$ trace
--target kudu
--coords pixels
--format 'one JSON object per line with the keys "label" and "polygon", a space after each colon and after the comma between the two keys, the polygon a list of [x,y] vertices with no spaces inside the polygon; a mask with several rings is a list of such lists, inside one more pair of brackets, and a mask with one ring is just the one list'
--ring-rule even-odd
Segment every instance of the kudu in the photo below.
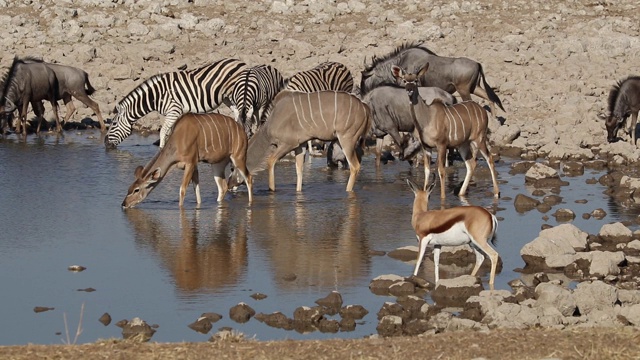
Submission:
{"label": "kudu", "polygon": [[[325,91],[306,93],[284,90],[275,97],[273,110],[269,119],[250,140],[247,152],[249,173],[253,174],[266,168],[269,172],[269,189],[275,192],[275,176],[274,171],[275,163],[289,152],[295,150],[296,157],[297,191],[302,191],[302,169],[305,154],[303,148],[306,141],[313,139],[328,141],[337,139],[342,147],[349,165],[350,175],[345,191],[352,191],[361,165],[355,149],[362,145],[361,141],[371,126],[370,112],[369,107],[353,95],[345,92]],[[235,187],[242,181],[234,170],[229,179],[229,187]]]}
{"label": "kudu", "polygon": [[[416,130],[424,148],[437,148],[437,163],[441,189],[441,199],[445,199],[445,166],[446,152],[448,148],[456,148],[463,160],[464,159],[467,172],[463,183],[459,191],[458,196],[464,196],[469,184],[477,163],[476,154],[478,149],[487,161],[492,176],[494,197],[500,197],[495,168],[492,155],[489,150],[488,137],[488,117],[486,111],[478,104],[472,101],[467,101],[450,106],[444,105],[441,101],[435,100],[431,105],[427,105],[420,97],[417,89],[419,80],[428,69],[428,63],[416,74],[407,73],[399,67],[393,66],[391,70],[396,78],[404,84],[410,100],[412,116],[416,126]],[[428,180],[429,174],[424,173]]]}
{"label": "kudu", "polygon": [[84,70],[70,66],[45,62],[39,59],[30,58],[25,62],[30,63],[39,63],[43,64],[55,72],[58,83],[58,100],[62,100],[67,109],[63,122],[64,124],[74,115],[77,110],[72,99],[74,97],[88,107],[93,110],[97,117],[100,125],[101,131],[106,131],[105,123],[98,105],[89,95],[92,95],[95,91],[89,80],[89,75]]}
{"label": "kudu", "polygon": [[630,133],[632,145],[636,146],[636,127],[638,116],[640,109],[640,76],[630,76],[620,81],[610,90],[608,101],[608,108],[609,114],[605,121],[607,132],[607,138],[608,142],[612,142],[616,140],[618,130],[625,124],[628,117],[631,116],[631,122],[626,130]]}
{"label": "kudu", "polygon": [[223,201],[228,188],[225,179],[225,169],[230,160],[238,173],[247,184],[250,204],[252,200],[252,180],[246,166],[247,142],[247,136],[242,126],[229,117],[221,114],[186,114],[180,118],[166,144],[145,167],[139,166],[135,169],[135,178],[122,204],[122,208],[130,208],[144,200],[153,189],[158,185],[173,166],[184,169],[184,174],[180,188],[179,205],[182,209],[187,187],[191,181],[193,181],[197,204],[201,203],[197,162],[204,162],[212,165],[218,190],[217,202]]}
{"label": "kudu", "polygon": [[414,72],[426,63],[431,63],[432,71],[424,74],[420,78],[422,86],[429,86],[441,88],[450,93],[458,92],[463,101],[470,101],[472,93],[490,102],[492,115],[496,117],[495,104],[504,111],[501,101],[487,81],[481,64],[473,60],[462,57],[455,58],[439,56],[427,48],[416,44],[406,43],[397,48],[391,53],[381,57],[373,57],[372,62],[361,74],[361,88],[372,88],[387,82],[391,82],[395,80],[390,74],[391,66],[397,66]]}
{"label": "kudu", "polygon": [[[381,156],[384,136],[389,135],[399,147],[401,152],[400,160],[405,160],[406,149],[408,145],[412,145],[399,133],[404,132],[413,133],[415,127],[414,124],[410,103],[406,101],[406,90],[401,86],[394,84],[386,84],[370,89],[365,88],[360,90],[363,101],[369,105],[372,115],[372,132],[376,137],[376,167],[380,166]],[[436,99],[440,99],[445,105],[451,105],[457,102],[454,96],[439,88],[431,87],[419,87],[419,93],[421,98],[429,105]],[[425,152],[424,157],[431,156],[430,153]],[[425,159],[425,167],[430,163]]]}
{"label": "kudu", "polygon": [[500,254],[489,244],[493,243],[498,224],[497,218],[486,209],[478,206],[459,206],[447,209],[437,210],[428,210],[429,196],[436,182],[432,180],[424,191],[408,178],[407,183],[415,195],[412,213],[411,224],[415,231],[419,245],[419,251],[413,275],[417,275],[427,247],[432,245],[435,268],[435,279],[437,287],[439,279],[439,259],[442,246],[451,246],[470,245],[476,255],[476,262],[471,274],[475,277],[486,255],[490,258],[491,266],[489,284],[492,291],[494,287],[495,275]]}
{"label": "kudu", "polygon": [[5,118],[18,109],[18,122],[16,125],[16,132],[20,133],[21,125],[25,126],[21,129],[25,137],[27,133],[27,119],[28,105],[31,104],[35,114],[39,120],[37,126],[36,133],[40,132],[41,125],[44,120],[44,107],[41,101],[46,100],[51,103],[53,110],[58,132],[62,130],[58,113],[58,80],[53,70],[41,63],[30,63],[32,58],[19,59],[15,57],[9,70],[4,77],[4,84],[2,92],[3,96],[0,100],[0,112]]}

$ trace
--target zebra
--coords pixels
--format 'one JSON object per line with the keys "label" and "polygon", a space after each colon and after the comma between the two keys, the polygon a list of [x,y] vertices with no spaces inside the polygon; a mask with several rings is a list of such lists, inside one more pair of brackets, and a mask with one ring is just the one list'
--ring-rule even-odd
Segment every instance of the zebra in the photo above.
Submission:
{"label": "zebra", "polygon": [[244,69],[239,75],[237,81],[234,86],[230,100],[234,107],[235,118],[237,122],[243,125],[249,138],[265,121],[270,111],[273,98],[284,88],[284,79],[281,73],[275,68],[269,65],[258,65],[253,67]]}
{"label": "zebra", "polygon": [[[309,93],[314,92],[331,90],[336,91],[344,91],[349,93],[353,92],[354,83],[352,75],[348,68],[343,63],[328,61],[322,63],[311,69],[296,73],[285,81],[285,89],[289,90],[305,92]],[[309,140],[307,145],[310,154],[312,151],[312,140]]]}
{"label": "zebra", "polygon": [[104,140],[107,147],[115,147],[131,134],[132,126],[135,121],[155,110],[166,117],[160,131],[160,147],[163,147],[172,130],[174,124],[180,116],[186,113],[205,113],[214,110],[223,102],[228,103],[228,98],[240,72],[246,68],[246,64],[238,59],[226,58],[195,69],[165,73],[152,76],[136,87],[117,104],[114,110],[115,116]]}

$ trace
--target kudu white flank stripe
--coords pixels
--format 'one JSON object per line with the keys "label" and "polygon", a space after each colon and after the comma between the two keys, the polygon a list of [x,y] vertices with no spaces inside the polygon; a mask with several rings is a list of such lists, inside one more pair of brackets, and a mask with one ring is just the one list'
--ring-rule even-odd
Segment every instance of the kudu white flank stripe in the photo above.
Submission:
{"label": "kudu white flank stripe", "polygon": [[[477,163],[475,151],[479,150],[486,159],[492,175],[494,198],[500,195],[495,168],[488,144],[488,117],[486,111],[476,102],[468,101],[450,106],[443,105],[442,101],[436,100],[429,105],[422,100],[418,91],[418,79],[422,77],[429,67],[428,63],[416,74],[411,74],[396,66],[392,66],[392,72],[397,79],[404,84],[409,96],[412,114],[423,148],[437,148],[437,163],[441,189],[441,199],[445,199],[445,176],[444,172],[446,151],[449,148],[456,148],[464,160],[467,171],[464,181],[458,193],[461,197],[465,195]],[[427,180],[430,174],[425,174]]]}
{"label": "kudu white flank stripe", "polygon": [[[248,154],[248,169],[253,174],[266,168],[269,170],[269,190],[275,190],[275,182],[274,169],[275,163],[290,151],[295,150],[296,158],[297,181],[296,186],[297,191],[302,191],[302,166],[304,162],[304,152],[302,146],[307,140],[316,139],[324,141],[339,140],[349,164],[350,174],[346,190],[352,192],[356,177],[360,169],[360,160],[356,153],[356,148],[362,146],[361,139],[365,136],[371,125],[370,112],[369,107],[353,95],[345,92],[325,91],[314,93],[306,93],[285,90],[275,97],[273,111],[269,120],[249,141]],[[242,181],[233,173],[228,184],[232,187],[238,185]],[[333,123],[328,123],[325,119],[334,119]],[[307,121],[307,117],[314,119],[319,121]]]}
{"label": "kudu white flank stripe", "polygon": [[197,162],[204,162],[212,165],[214,176],[218,190],[217,202],[223,201],[228,188],[225,178],[225,169],[229,162],[233,163],[235,170],[247,184],[249,195],[249,202],[252,202],[252,180],[246,166],[247,147],[248,143],[247,136],[242,126],[229,117],[219,114],[186,114],[180,118],[166,144],[145,167],[138,166],[135,171],[135,179],[128,192],[122,204],[123,208],[130,208],[144,200],[174,166],[185,170],[180,188],[179,207],[183,206],[187,186],[193,181],[197,204],[201,203]]}
{"label": "kudu white flank stripe", "polygon": [[435,270],[435,281],[437,287],[439,279],[439,254],[442,246],[451,246],[470,245],[476,256],[476,262],[471,274],[475,276],[483,262],[486,254],[489,258],[491,263],[489,284],[492,291],[494,289],[495,275],[499,258],[499,254],[490,244],[494,239],[498,224],[497,218],[484,208],[477,206],[461,206],[440,210],[428,210],[429,196],[436,182],[430,181],[425,190],[419,189],[417,185],[407,178],[407,183],[415,195],[411,223],[416,233],[419,245],[419,251],[413,275],[417,275],[427,247],[433,247]]}

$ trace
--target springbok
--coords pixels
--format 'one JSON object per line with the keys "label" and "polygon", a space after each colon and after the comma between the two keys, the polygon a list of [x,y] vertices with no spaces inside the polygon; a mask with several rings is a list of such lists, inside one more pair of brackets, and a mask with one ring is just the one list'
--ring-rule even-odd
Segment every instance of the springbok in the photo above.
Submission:
{"label": "springbok", "polygon": [[499,257],[498,252],[489,244],[493,242],[498,225],[497,218],[486,209],[478,206],[461,206],[440,210],[428,210],[429,196],[435,185],[435,181],[431,181],[425,190],[421,190],[412,180],[406,179],[407,183],[415,195],[411,223],[415,231],[419,244],[419,251],[413,275],[417,275],[423,258],[425,254],[427,246],[433,246],[433,251],[435,267],[435,281],[437,287],[439,279],[439,259],[442,246],[451,246],[470,245],[476,256],[476,262],[471,274],[475,276],[484,260],[486,254],[491,262],[491,268],[489,284],[492,291],[494,287],[495,274]]}
{"label": "springbok", "polygon": [[[369,107],[352,94],[338,91],[323,91],[308,93],[295,91],[283,90],[274,98],[274,107],[269,119],[249,141],[247,153],[247,167],[252,175],[266,167],[269,171],[269,189],[275,192],[275,163],[289,152],[295,150],[296,157],[297,191],[302,191],[302,169],[305,155],[303,145],[307,141],[313,139],[328,141],[337,139],[342,147],[349,165],[350,174],[346,189],[349,193],[353,189],[356,177],[360,169],[360,160],[357,155],[356,148],[362,145],[361,141],[371,126],[371,119]],[[234,187],[242,183],[235,169],[229,179],[229,187]]]}
{"label": "springbok", "polygon": [[[407,73],[399,67],[394,65],[391,70],[393,74],[405,87],[410,99],[412,116],[416,126],[416,130],[425,149],[437,148],[437,163],[441,189],[441,199],[445,199],[445,164],[447,148],[457,148],[460,155],[464,160],[467,172],[463,184],[457,194],[464,197],[477,163],[476,154],[478,149],[487,161],[492,176],[494,197],[498,198],[500,194],[492,155],[489,150],[488,139],[488,117],[486,111],[477,103],[473,101],[465,101],[448,107],[436,98],[429,106],[421,99],[418,90],[418,81],[430,67],[428,63],[416,74]],[[425,167],[425,182],[429,177],[427,171],[428,167]]]}
{"label": "springbok", "polygon": [[153,189],[158,185],[173,166],[184,169],[184,174],[180,188],[179,205],[182,209],[188,183],[193,181],[197,204],[201,203],[197,162],[203,162],[212,164],[214,175],[218,190],[218,203],[223,200],[228,188],[225,178],[225,169],[230,160],[239,174],[246,182],[249,194],[249,202],[252,203],[252,180],[246,166],[247,144],[247,136],[242,126],[229,117],[221,114],[193,114],[189,113],[180,118],[166,144],[145,167],[139,166],[135,169],[135,178],[122,204],[122,208],[130,208],[144,200]]}

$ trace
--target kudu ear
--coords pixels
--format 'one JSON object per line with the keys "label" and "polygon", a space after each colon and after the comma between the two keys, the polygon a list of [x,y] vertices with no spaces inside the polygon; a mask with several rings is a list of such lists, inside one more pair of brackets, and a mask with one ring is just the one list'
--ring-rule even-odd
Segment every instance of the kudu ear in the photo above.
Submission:
{"label": "kudu ear", "polygon": [[391,69],[392,73],[395,78],[401,78],[404,76],[404,72],[399,66],[395,65],[393,65]]}
{"label": "kudu ear", "polygon": [[142,177],[143,167],[144,166],[139,166],[135,169],[134,174],[134,175],[136,179],[140,179]]}
{"label": "kudu ear", "polygon": [[152,182],[154,183],[159,181],[161,176],[161,170],[160,168],[156,168],[151,174],[150,178],[149,178],[151,183]]}

